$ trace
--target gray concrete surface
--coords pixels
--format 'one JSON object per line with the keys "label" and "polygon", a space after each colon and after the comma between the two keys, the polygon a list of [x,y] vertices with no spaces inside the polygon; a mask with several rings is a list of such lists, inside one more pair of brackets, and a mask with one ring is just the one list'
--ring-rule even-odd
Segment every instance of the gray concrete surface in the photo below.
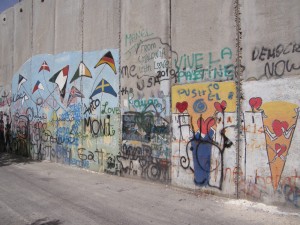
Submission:
{"label": "gray concrete surface", "polygon": [[[175,0],[123,0],[80,0],[76,1],[66,0],[48,0],[43,2],[34,0],[25,0],[1,14],[0,29],[0,93],[5,95],[0,102],[4,105],[3,111],[8,112],[10,108],[4,101],[11,88],[12,78],[26,61],[37,54],[47,53],[58,54],[64,52],[102,50],[106,48],[119,48],[121,61],[115,63],[128,70],[127,75],[123,75],[120,82],[120,90],[127,88],[127,92],[132,89],[131,93],[120,97],[120,111],[125,112],[143,110],[140,106],[134,107],[128,104],[129,99],[138,103],[151,98],[158,100],[164,110],[159,116],[165,119],[169,125],[172,121],[170,116],[171,104],[171,83],[176,79],[166,78],[159,82],[155,79],[158,71],[162,72],[165,68],[155,70],[154,66],[160,63],[167,63],[187,76],[197,70],[217,71],[222,74],[226,66],[235,66],[237,49],[236,30],[236,13],[242,22],[241,26],[242,64],[246,70],[242,75],[244,80],[271,79],[260,84],[243,82],[242,92],[249,98],[245,100],[249,109],[249,100],[253,97],[263,97],[263,103],[283,100],[282,107],[288,102],[299,105],[299,85],[294,81],[299,75],[300,68],[299,61],[300,46],[299,39],[300,31],[299,20],[300,0],[285,1],[275,0],[258,1],[234,0],[223,0],[206,1],[187,0],[183,1]],[[299,207],[299,181],[286,193],[286,188],[276,191],[269,182],[268,189],[270,193],[265,200],[277,202],[277,193],[282,201],[291,202]],[[289,164],[291,151],[283,173],[289,179],[298,178],[294,175],[299,167],[299,161],[296,156]],[[258,194],[253,194],[254,199],[264,199],[265,184],[260,186],[255,183],[254,187]],[[195,74],[193,78],[180,79],[179,84],[196,83],[200,84],[204,81]],[[297,152],[300,130],[298,121],[292,145],[293,151]],[[233,79],[235,70],[231,67],[232,77],[209,77],[205,76],[205,80],[212,80],[216,81]],[[267,159],[256,167],[249,163],[254,171],[264,168],[268,163]],[[237,2],[241,4],[240,14],[234,10]],[[170,143],[165,142],[162,149],[171,149]],[[26,75],[36,75],[36,71],[25,71]],[[173,63],[175,54],[180,66]],[[16,93],[12,93],[7,99],[11,97],[18,99]],[[158,51],[163,55],[152,58]],[[269,69],[268,74],[264,74],[267,64]],[[30,88],[34,85],[29,78]],[[246,195],[251,196],[253,192],[249,191]],[[280,91],[273,89],[280,86]],[[153,146],[160,143],[152,142]],[[247,170],[243,175],[250,174]],[[229,48],[232,54],[227,54]],[[187,179],[193,184],[193,179]],[[226,54],[221,54],[224,49]],[[171,134],[167,139],[171,140]],[[232,183],[233,187],[238,184]],[[172,48],[172,53],[168,52]]]}
{"label": "gray concrete surface", "polygon": [[55,163],[32,161],[1,153],[0,158],[0,225],[41,225],[76,224],[80,225],[99,224],[214,224],[300,224],[299,214],[288,212],[282,212],[280,208],[276,213],[267,206],[262,207],[248,206],[239,202],[232,204],[233,200],[202,194],[197,194],[157,184],[113,176],[105,174],[97,174],[76,168],[63,166]]}
{"label": "gray concrete surface", "polygon": [[[1,19],[0,24],[0,60],[0,75],[1,73],[0,80],[1,84],[6,83],[6,82],[11,83],[11,80],[13,76],[13,51],[14,29],[14,12],[13,8],[11,8],[2,13],[0,19]],[[4,79],[3,75],[2,74],[6,76],[9,79]]]}
{"label": "gray concrete surface", "polygon": [[23,1],[18,4],[17,3],[14,7],[14,53],[13,60],[14,58],[13,69],[14,73],[18,71],[23,64],[32,56],[32,1],[28,1]]}
{"label": "gray concrete surface", "polygon": [[55,54],[67,51],[78,51],[82,50],[82,0],[75,1],[71,0],[66,0],[62,1],[56,1],[55,14]]}
{"label": "gray concrete surface", "polygon": [[[171,3],[171,31],[172,29],[171,41],[172,47],[178,54],[178,61],[182,60],[184,63],[185,58],[189,57],[190,64],[177,63],[180,71],[184,68],[193,71],[200,68],[196,64],[195,60],[193,60],[193,56],[197,54],[202,54],[198,59],[202,59],[197,62],[197,64],[201,64],[203,69],[213,70],[216,67],[219,71],[219,66],[223,67],[224,65],[231,64],[235,64],[236,59],[235,55],[236,37],[234,2],[233,0],[225,0],[207,1],[203,0],[199,1],[189,0],[188,1],[172,0]],[[206,71],[204,80],[228,80],[228,77],[224,76],[208,76]],[[230,60],[228,57],[221,58],[221,52],[223,48],[230,48],[232,52],[232,56]],[[200,82],[203,80],[199,80],[195,81],[189,81],[190,83],[195,82]],[[230,77],[231,81],[234,77]]]}
{"label": "gray concrete surface", "polygon": [[119,4],[119,0],[106,0],[102,1],[96,0],[89,0],[84,2],[84,24],[83,28],[84,36],[84,44],[83,48],[84,52],[98,50],[108,48],[119,48],[119,40],[120,20],[119,13],[120,15]]}
{"label": "gray concrete surface", "polygon": [[[123,87],[132,88],[134,91],[134,99],[144,98],[147,99],[151,97],[157,97],[163,88],[166,93],[164,94],[169,96],[169,80],[162,85],[154,85],[154,77],[157,76],[157,71],[154,67],[154,57],[159,50],[165,48],[165,54],[160,58],[163,62],[168,56],[168,45],[162,44],[163,43],[169,44],[170,34],[170,20],[169,16],[170,10],[170,6],[169,1],[154,0],[147,0],[143,1],[135,0],[131,0],[127,1],[121,1],[121,64],[121,68],[124,67],[132,68],[135,76],[122,76],[121,81]],[[121,96],[121,103],[128,97]],[[148,82],[151,77],[152,84],[148,85]],[[124,70],[122,74],[124,75]]]}
{"label": "gray concrete surface", "polygon": [[[241,14],[242,42],[243,52],[242,63],[245,67],[244,77],[246,80],[253,79],[266,79],[277,78],[296,75],[299,74],[299,70],[290,70],[291,64],[295,64],[296,69],[299,67],[299,48],[297,46],[298,52],[293,52],[293,45],[297,43],[299,47],[300,29],[299,23],[300,17],[300,4],[299,0],[295,0],[283,1],[279,0],[269,1],[251,1],[243,0],[241,6]],[[265,65],[268,61],[271,66],[273,62],[277,68],[277,76],[275,70],[273,73],[273,77],[267,70],[267,74],[264,74]],[[289,60],[288,70],[283,66],[283,62],[276,63],[282,60],[286,62]],[[268,58],[268,49],[272,54],[275,47],[275,57]],[[252,58],[253,51],[255,51],[254,56],[254,61]],[[286,53],[282,53],[282,46]],[[277,49],[278,45],[283,45]],[[292,45],[288,46],[290,42]],[[260,56],[262,52],[264,54]]]}
{"label": "gray concrete surface", "polygon": [[44,53],[52,54],[54,53],[55,21],[55,8],[56,0],[52,0],[50,1],[43,1],[45,2],[37,1],[33,1],[33,25],[32,29],[33,35],[33,50],[32,54],[34,55],[41,54],[46,54]]}

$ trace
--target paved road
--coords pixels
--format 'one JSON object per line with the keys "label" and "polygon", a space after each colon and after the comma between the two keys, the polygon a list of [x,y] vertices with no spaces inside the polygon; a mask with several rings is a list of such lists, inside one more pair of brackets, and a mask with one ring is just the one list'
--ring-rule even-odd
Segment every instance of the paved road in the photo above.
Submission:
{"label": "paved road", "polygon": [[[87,225],[126,224],[130,225],[153,224],[176,224],[180,225],[205,224],[243,224],[247,225],[264,224],[281,224],[300,224],[300,217],[298,213],[292,215],[291,212],[284,214],[274,211],[274,207],[263,206],[250,203],[253,207],[247,207],[248,201],[237,201],[214,196],[198,195],[164,185],[118,177],[105,174],[98,174],[75,168],[54,163],[30,161],[0,153],[0,225]],[[263,210],[271,209],[272,213]]]}

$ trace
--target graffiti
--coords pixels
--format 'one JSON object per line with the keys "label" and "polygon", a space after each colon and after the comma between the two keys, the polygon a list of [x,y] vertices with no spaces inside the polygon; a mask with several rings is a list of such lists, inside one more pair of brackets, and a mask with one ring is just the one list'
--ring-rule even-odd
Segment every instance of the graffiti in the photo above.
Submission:
{"label": "graffiti", "polygon": [[26,95],[25,93],[21,94],[15,94],[17,95],[13,94],[12,101],[15,102],[16,102],[21,99],[24,99]]}
{"label": "graffiti", "polygon": [[291,65],[289,60],[280,60],[276,62],[277,63],[272,62],[271,66],[268,61],[265,65],[264,73],[263,76],[272,77],[275,75],[276,77],[280,77],[284,75],[285,75],[285,71],[290,72],[291,72],[294,70],[300,70],[300,65],[298,66],[293,63],[291,63]]}
{"label": "graffiti", "polygon": [[[132,77],[136,77],[137,75],[137,73],[135,73],[136,66],[135,65],[131,65],[131,66],[126,65],[122,67],[121,70],[121,76],[124,77],[129,77],[127,78]],[[129,66],[129,71],[128,69]]]}
{"label": "graffiti", "polygon": [[130,45],[134,42],[137,41],[139,41],[139,39],[151,36],[152,35],[154,34],[146,30],[142,29],[135,32],[129,34],[125,34],[125,44],[127,47],[127,44]]}
{"label": "graffiti", "polygon": [[120,114],[120,110],[119,107],[109,107],[108,104],[109,106],[109,102],[105,102],[102,106],[101,114]]}
{"label": "graffiti", "polygon": [[85,115],[87,113],[92,114],[92,112],[96,110],[100,105],[100,100],[99,99],[93,100],[92,100],[87,107],[85,103],[84,106],[85,109],[84,112]]}
{"label": "graffiti", "polygon": [[300,44],[291,42],[286,45],[280,44],[275,47],[271,48],[266,47],[262,46],[261,48],[255,47],[253,51],[252,52],[252,61],[258,60],[263,61],[271,59],[279,58],[282,55],[287,55],[293,53],[299,53],[300,51]]}
{"label": "graffiti", "polygon": [[176,57],[176,53],[172,51],[171,46],[160,38],[155,36],[151,33],[151,36],[141,38],[133,43],[125,54],[125,61],[129,62],[121,67],[121,100],[124,105],[122,109],[122,150],[116,158],[120,164],[120,171],[123,176],[136,176],[151,180],[155,180],[163,182],[169,182],[170,178],[170,168],[171,164],[170,159],[171,154],[170,141],[170,106],[169,102],[170,98],[170,93],[169,88],[171,79],[176,80],[176,71],[171,66],[170,55]]}
{"label": "graffiti", "polygon": [[[96,51],[83,54],[87,61],[82,61],[80,52],[68,52],[56,55],[42,55],[34,56],[22,66],[12,81],[11,102],[10,97],[6,92],[2,94],[2,100],[10,104],[11,117],[10,128],[11,140],[9,144],[14,153],[21,154],[39,160],[49,160],[55,162],[87,168],[98,171],[105,171],[107,166],[100,162],[100,158],[109,154],[112,158],[117,155],[119,151],[117,144],[119,135],[115,133],[119,128],[119,120],[117,115],[120,113],[119,108],[118,98],[111,99],[111,96],[117,97],[119,85],[118,70],[118,51],[113,49],[108,51]],[[101,154],[98,149],[107,149]]]}
{"label": "graffiti", "polygon": [[256,129],[259,128],[260,132],[257,132],[256,136],[260,136],[263,141],[260,148],[265,152],[261,157],[266,159],[269,166],[274,190],[277,190],[281,177],[282,172],[283,172],[291,143],[299,114],[299,110],[297,105],[285,102],[268,102],[264,103],[261,97],[253,97],[249,99],[249,104],[252,110],[244,113],[246,130],[246,148],[251,148],[252,144],[248,146],[249,142],[253,142],[253,138],[249,139],[247,136],[250,136],[251,124],[256,124]]}
{"label": "graffiti", "polygon": [[170,162],[167,160],[153,157],[152,150],[151,146],[145,144],[141,146],[137,146],[127,145],[125,142],[122,147],[121,155],[116,157],[118,161],[121,165],[121,171],[126,174],[131,175],[137,175],[151,180],[155,180],[168,181],[169,177],[168,170]]}
{"label": "graffiti", "polygon": [[264,71],[262,75],[258,79],[265,77],[268,79],[274,77],[281,77],[288,73],[295,71],[300,70],[300,65],[296,63],[293,59],[289,59],[286,57],[296,54],[300,53],[300,44],[295,42],[291,42],[287,44],[279,44],[275,47],[271,47],[271,48],[263,46],[261,47],[255,47],[252,52],[251,59],[253,61],[260,62],[264,62]]}
{"label": "graffiti", "polygon": [[154,33],[150,32],[145,29],[141,29],[136,32],[128,33],[130,34],[125,34],[125,47],[130,47],[125,54],[129,57],[130,57],[133,52],[135,52],[138,47],[139,44],[143,39],[148,38],[154,35]]}
{"label": "graffiti", "polygon": [[137,44],[135,50],[136,51],[129,51],[128,57],[132,63],[122,66],[121,71],[122,78],[125,79],[136,78],[135,82],[137,90],[141,91],[153,87],[159,87],[166,84],[170,79],[177,79],[176,74],[178,73],[173,69],[171,67],[171,63],[168,59],[170,54],[174,55],[174,58],[177,58],[177,53],[173,51],[168,43],[164,43],[159,37],[154,37],[139,41]]}
{"label": "graffiti", "polygon": [[293,203],[296,207],[300,207],[300,188],[297,187],[293,187],[287,184],[284,187],[284,193],[286,200]]}
{"label": "graffiti", "polygon": [[[177,176],[180,176],[181,167],[186,172],[190,171],[193,175],[194,183],[199,186],[208,186],[222,190],[222,186],[224,178],[224,153],[233,146],[234,137],[232,136],[235,125],[234,113],[235,109],[235,104],[234,100],[228,93],[235,95],[234,83],[228,83],[222,83],[194,84],[173,86],[172,91],[173,104],[172,108],[173,114],[173,119],[176,125],[172,128],[179,131],[174,131],[174,140],[172,145],[173,151],[173,155],[178,161]],[[202,96],[193,95],[189,95],[192,92],[200,94]]]}
{"label": "graffiti", "polygon": [[89,126],[90,133],[91,133],[95,136],[113,136],[115,133],[115,129],[114,131],[113,126],[110,121],[110,116],[108,115],[107,114],[106,118],[100,119],[95,119],[90,117],[86,119],[85,117],[84,120],[84,131],[86,131]]}
{"label": "graffiti", "polygon": [[[143,86],[138,89],[141,90],[145,87],[145,82],[147,87],[149,88],[156,85],[154,84],[160,84],[160,82],[165,80],[174,79],[177,83],[177,73],[175,69],[169,68],[169,63],[166,63],[169,61],[165,61],[163,67],[160,62],[160,66],[156,65],[154,66],[154,70],[157,70],[156,74],[158,74],[156,76],[152,76],[148,78],[147,82],[144,81],[146,80],[142,80],[139,84],[142,85]],[[129,71],[127,65],[122,67],[121,72],[122,77],[126,77],[128,78],[133,77],[137,77],[138,73],[134,73],[136,66],[131,64],[130,69]],[[146,71],[141,71],[144,72]]]}
{"label": "graffiti", "polygon": [[[86,160],[95,161],[94,157],[94,153],[91,151],[87,151],[86,148],[78,148],[77,150],[78,154],[78,158],[81,160]],[[87,153],[89,154],[84,154],[85,151],[89,152]]]}
{"label": "graffiti", "polygon": [[149,100],[143,99],[138,99],[134,100],[130,98],[129,101],[130,105],[131,105],[135,108],[140,110],[146,108],[151,105],[159,106],[159,100],[157,99],[147,99]]}
{"label": "graffiti", "polygon": [[[114,49],[90,52],[67,52],[55,55],[45,54],[34,56],[25,63],[13,77],[11,92],[1,90],[0,106],[7,112],[6,143],[12,152],[40,160],[45,160],[123,176],[132,176],[155,181],[175,183],[193,188],[196,186],[225,194],[234,195],[236,190],[255,199],[262,199],[266,196],[278,196],[299,207],[299,187],[297,174],[291,177],[297,154],[293,145],[299,145],[298,129],[299,109],[298,98],[288,102],[276,100],[277,96],[272,92],[270,96],[248,95],[249,90],[245,90],[245,96],[240,96],[244,103],[245,111],[240,114],[236,104],[238,88],[233,80],[236,70],[234,52],[229,47],[207,52],[190,52],[179,56],[168,43],[147,30],[143,29],[125,35],[124,65],[119,68],[119,51]],[[264,64],[264,75],[268,77],[281,77],[287,73],[299,70],[300,66],[291,60],[282,58],[298,54],[300,50],[299,44],[290,42],[287,46],[280,44],[273,48],[257,47],[252,51],[252,62]],[[237,153],[241,153],[239,158],[243,165],[237,165]],[[240,146],[236,146],[237,137],[241,137]],[[237,127],[240,120],[242,128]]]}
{"label": "graffiti", "polygon": [[151,138],[151,135],[152,125],[154,121],[153,116],[152,114],[140,113],[134,113],[130,115],[131,114],[127,113],[126,114],[122,116],[123,120],[122,139],[125,140],[134,140],[144,142],[150,142]]}
{"label": "graffiti", "polygon": [[122,135],[123,140],[134,140],[144,142],[149,142],[156,137],[159,136],[163,138],[169,134],[169,122],[161,116],[154,116],[152,111],[149,110],[149,107],[154,106],[155,111],[157,115],[158,112],[156,107],[151,102],[151,105],[146,105],[146,108],[141,112],[135,112],[131,111],[127,112],[122,116],[123,120],[123,124]]}
{"label": "graffiti", "polygon": [[299,207],[299,189],[298,185],[300,177],[297,174],[297,170],[294,171],[294,175],[282,177],[280,179],[280,183],[278,184],[278,188],[276,192],[269,193],[268,187],[273,185],[273,180],[272,176],[266,176],[259,174],[258,170],[255,170],[255,175],[253,178],[251,175],[246,178],[239,181],[240,189],[246,196],[253,198],[257,200],[262,200],[263,197],[270,196],[284,197],[285,201],[290,202],[296,207]]}
{"label": "graffiti", "polygon": [[[193,136],[186,146],[186,156],[182,156],[180,160],[181,166],[185,169],[191,169],[194,173],[194,183],[197,185],[207,185],[212,186],[209,182],[210,173],[216,170],[216,168],[212,168],[211,163],[211,155],[213,146],[217,148],[220,154],[221,173],[220,178],[220,182],[219,186],[215,186],[221,190],[223,178],[223,155],[225,148],[231,147],[233,143],[225,136],[226,128],[223,123],[223,128],[220,132],[222,139],[223,143],[219,143],[213,140],[213,136],[215,135],[215,131],[211,128],[216,122],[214,118],[210,117],[205,120],[200,116],[197,123],[198,123],[199,132],[191,131],[193,132]],[[190,167],[190,163],[189,150],[192,151],[194,168]],[[224,119],[224,110],[222,116]],[[217,161],[217,166],[219,163]]]}
{"label": "graffiti", "polygon": [[0,107],[2,107],[2,108],[6,106],[10,107],[12,100],[11,93],[4,90],[2,93],[1,97],[0,98]]}
{"label": "graffiti", "polygon": [[193,53],[190,55],[185,54],[179,57],[179,59],[174,59],[175,66],[177,70],[178,74],[177,79],[178,83],[183,83],[193,81],[198,81],[210,79],[222,79],[220,78],[232,79],[234,76],[235,66],[231,63],[232,57],[232,52],[230,48],[226,47],[220,51],[219,57],[214,56],[212,52],[207,53],[209,54],[199,53]]}

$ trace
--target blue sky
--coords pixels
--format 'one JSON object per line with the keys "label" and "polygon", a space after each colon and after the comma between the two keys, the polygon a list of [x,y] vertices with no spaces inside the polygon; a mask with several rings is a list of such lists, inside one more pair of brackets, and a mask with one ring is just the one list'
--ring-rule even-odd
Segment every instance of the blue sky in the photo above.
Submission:
{"label": "blue sky", "polygon": [[20,1],[18,0],[0,0],[0,13],[1,13],[8,8],[12,7],[14,5]]}

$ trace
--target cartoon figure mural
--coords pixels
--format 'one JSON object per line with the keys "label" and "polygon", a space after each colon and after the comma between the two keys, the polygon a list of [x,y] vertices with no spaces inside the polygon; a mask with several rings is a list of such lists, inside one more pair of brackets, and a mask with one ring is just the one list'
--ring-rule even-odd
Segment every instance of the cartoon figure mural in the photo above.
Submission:
{"label": "cartoon figure mural", "polygon": [[300,142],[299,129],[299,101],[297,92],[299,84],[298,79],[285,84],[280,79],[272,81],[264,82],[248,82],[244,84],[244,96],[243,109],[244,109],[242,122],[244,128],[243,139],[245,144],[241,162],[242,178],[239,183],[239,188],[241,196],[256,200],[275,199],[282,202],[292,202],[295,206],[299,206],[299,164],[298,158],[299,154],[298,147]]}
{"label": "cartoon figure mural", "polygon": [[[253,97],[249,100],[249,104],[252,110],[244,112],[246,153],[245,156],[248,161],[248,165],[246,165],[247,176],[253,177],[257,177],[252,168],[254,167],[256,171],[259,170],[259,174],[271,178],[274,191],[278,190],[278,184],[280,180],[291,143],[297,122],[299,112],[299,108],[296,104],[280,101],[269,102],[263,103],[262,97]],[[257,145],[259,150],[255,151]],[[269,172],[267,169],[267,164],[269,168]],[[254,150],[255,154],[253,157],[253,152]]]}
{"label": "cartoon figure mural", "polygon": [[263,118],[266,138],[267,150],[268,158],[268,162],[270,169],[272,179],[272,183],[274,190],[277,190],[278,186],[286,161],[296,125],[298,117],[299,109],[297,105],[290,103],[289,102],[277,102],[268,102],[263,104],[262,107],[264,110],[267,117]]}
{"label": "cartoon figure mural", "polygon": [[224,177],[224,163],[234,168],[235,162],[226,157],[225,151],[229,151],[235,154],[234,144],[236,119],[235,118],[236,105],[235,94],[235,86],[234,82],[223,82],[221,83],[207,83],[179,85],[172,87],[172,94],[173,130],[174,130],[172,147],[173,151],[174,167],[173,177],[174,181],[182,179],[186,174],[190,174],[190,179],[189,183],[193,181],[196,186],[210,186],[221,190]]}

